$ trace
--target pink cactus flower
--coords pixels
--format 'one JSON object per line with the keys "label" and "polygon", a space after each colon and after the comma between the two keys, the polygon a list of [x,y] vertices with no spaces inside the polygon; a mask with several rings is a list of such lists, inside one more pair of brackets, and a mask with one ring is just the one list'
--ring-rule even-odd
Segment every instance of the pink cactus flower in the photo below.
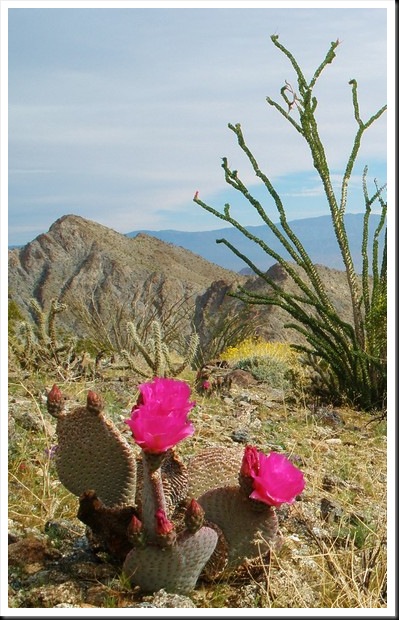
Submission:
{"label": "pink cactus flower", "polygon": [[258,473],[254,472],[252,476],[253,480],[253,490],[249,497],[263,502],[272,506],[279,506],[284,503],[294,503],[296,496],[303,491],[305,484],[303,473],[291,463],[289,459],[283,455],[278,453],[272,452],[267,456],[261,452],[258,452],[259,464]]}
{"label": "pink cactus flower", "polygon": [[158,454],[164,452],[175,445],[186,437],[194,434],[194,428],[192,424],[187,418],[189,411],[195,406],[195,402],[189,401],[190,393],[190,387],[185,382],[169,378],[156,378],[151,382],[144,383],[139,386],[140,394],[137,404],[132,408],[131,418],[125,421],[131,429],[135,442],[146,452]]}
{"label": "pink cactus flower", "polygon": [[206,390],[209,390],[211,387],[211,383],[207,380],[205,380],[202,384],[202,388]]}

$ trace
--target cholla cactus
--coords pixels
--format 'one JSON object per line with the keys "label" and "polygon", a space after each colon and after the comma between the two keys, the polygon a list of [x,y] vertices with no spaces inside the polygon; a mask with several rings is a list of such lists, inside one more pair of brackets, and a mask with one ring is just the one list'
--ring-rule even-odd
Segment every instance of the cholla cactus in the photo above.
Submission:
{"label": "cholla cactus", "polygon": [[187,416],[196,403],[189,400],[190,388],[186,383],[170,378],[157,378],[139,386],[140,394],[127,422],[141,455],[136,457],[134,450],[119,431],[104,416],[101,397],[89,391],[86,407],[79,407],[69,414],[64,411],[64,397],[55,385],[48,395],[48,410],[57,420],[58,447],[56,455],[57,470],[63,484],[81,499],[78,516],[89,528],[88,532],[92,544],[104,549],[123,565],[123,570],[132,584],[144,591],[154,592],[162,588],[170,592],[187,593],[194,589],[200,576],[207,579],[223,576],[244,562],[268,552],[278,535],[278,522],[274,507],[286,502],[292,502],[304,487],[303,475],[285,456],[271,453],[268,457],[250,445],[244,449],[207,448],[184,464],[175,451],[176,444],[194,433],[194,426]]}
{"label": "cholla cactus", "polygon": [[197,351],[199,344],[199,336],[194,332],[186,344],[182,362],[178,364],[173,363],[169,349],[163,338],[161,325],[158,320],[154,320],[151,325],[151,336],[145,343],[139,335],[135,324],[131,322],[127,322],[127,330],[134,347],[139,352],[146,364],[146,370],[137,364],[131,352],[125,349],[120,352],[122,356],[128,364],[130,369],[142,376],[147,378],[151,378],[155,376],[164,376],[175,377],[191,364]]}
{"label": "cholla cactus", "polygon": [[56,317],[68,307],[56,299],[52,299],[48,311],[43,310],[36,298],[31,298],[30,304],[34,314],[34,322],[19,321],[16,325],[16,338],[11,344],[23,368],[39,368],[44,364],[53,366],[64,377],[64,371],[68,369],[75,355],[76,345],[76,338],[72,336],[57,338]]}

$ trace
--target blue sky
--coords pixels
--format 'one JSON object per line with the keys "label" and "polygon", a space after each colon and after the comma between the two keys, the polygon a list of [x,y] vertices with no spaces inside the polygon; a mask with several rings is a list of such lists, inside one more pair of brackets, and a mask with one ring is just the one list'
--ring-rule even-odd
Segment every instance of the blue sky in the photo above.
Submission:
{"label": "blue sky", "polygon": [[[223,8],[192,8],[189,3],[160,3],[166,8],[140,8],[134,3],[123,3],[124,8],[78,8],[64,8],[57,2],[40,3],[43,8],[14,8],[10,1],[8,15],[8,223],[8,244],[24,244],[48,229],[58,217],[72,212],[124,233],[140,229],[202,230],[220,228],[226,225],[193,203],[193,194],[199,189],[201,199],[219,209],[228,201],[238,219],[246,225],[262,224],[245,201],[226,186],[220,163],[224,155],[261,200],[272,217],[276,210],[254,177],[227,124],[240,122],[248,145],[281,194],[289,220],[326,214],[328,209],[303,138],[266,101],[267,95],[278,101],[284,80],[294,83],[294,73],[286,57],[271,42],[270,35],[278,33],[280,42],[293,52],[308,79],[325,56],[331,41],[341,40],[334,62],[326,68],[314,93],[318,99],[318,123],[337,188],[349,154],[356,128],[352,110],[350,79],[357,78],[361,117],[365,120],[387,102],[387,13],[384,2],[375,2],[376,9],[357,1],[356,8],[326,8],[326,2],[312,2],[312,8],[301,8],[301,2],[292,3],[296,8],[270,8],[267,2],[252,3],[258,8],[233,8],[222,2]],[[369,168],[370,184],[376,176],[382,185],[386,180],[387,127],[385,114],[365,135],[349,194],[348,212],[362,211],[361,176],[365,163]]]}

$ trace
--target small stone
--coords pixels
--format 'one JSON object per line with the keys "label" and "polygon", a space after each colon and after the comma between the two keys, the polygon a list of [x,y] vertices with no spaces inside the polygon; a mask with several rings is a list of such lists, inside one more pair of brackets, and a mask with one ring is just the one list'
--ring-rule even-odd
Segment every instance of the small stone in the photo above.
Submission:
{"label": "small stone", "polygon": [[343,514],[343,510],[341,505],[335,500],[331,500],[327,498],[322,498],[320,504],[321,515],[324,520],[328,522],[339,521]]}
{"label": "small stone", "polygon": [[320,423],[332,427],[336,427],[343,426],[345,423],[343,419],[339,413],[335,410],[325,407],[320,407],[314,412],[313,417]]}
{"label": "small stone", "polygon": [[62,555],[59,551],[49,546],[45,541],[37,539],[33,537],[27,537],[9,545],[8,546],[8,557],[10,566],[19,566],[25,570],[28,565],[37,565],[37,570],[39,570],[46,560],[53,559],[57,559]]}
{"label": "small stone", "polygon": [[232,440],[238,443],[245,443],[243,444],[250,442],[250,436],[248,432],[244,429],[238,429],[234,431],[233,431],[231,435],[230,436]]}
{"label": "small stone", "polygon": [[196,608],[196,606],[192,600],[189,597],[177,594],[167,593],[165,590],[161,589],[152,596],[143,598],[143,602],[138,607],[170,608]]}

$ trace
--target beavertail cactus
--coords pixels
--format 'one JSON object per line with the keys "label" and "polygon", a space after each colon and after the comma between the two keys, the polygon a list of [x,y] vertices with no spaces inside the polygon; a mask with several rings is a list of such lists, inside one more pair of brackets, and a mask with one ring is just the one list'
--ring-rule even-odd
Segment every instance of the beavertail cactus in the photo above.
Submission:
{"label": "beavertail cactus", "polygon": [[221,577],[248,560],[267,554],[278,537],[278,522],[275,508],[286,502],[291,503],[304,488],[303,474],[284,456],[273,452],[267,456],[252,446],[241,448],[211,447],[197,454],[184,464],[175,451],[176,444],[194,433],[194,426],[187,416],[196,403],[190,400],[190,387],[183,382],[168,378],[157,378],[139,386],[140,395],[126,423],[130,427],[134,441],[141,449],[141,456],[136,458],[133,449],[114,425],[105,419],[101,398],[93,392],[88,393],[86,407],[80,407],[67,414],[64,410],[64,397],[55,385],[48,395],[48,410],[57,420],[58,447],[57,452],[57,470],[63,484],[80,498],[78,517],[87,525],[92,545],[104,549],[120,562],[131,583],[144,591],[153,592],[163,588],[169,592],[188,593],[194,588],[199,577],[213,579]]}
{"label": "beavertail cactus", "polygon": [[57,420],[56,430],[58,438],[58,447],[56,455],[56,469],[62,484],[72,493],[78,496],[89,490],[94,490],[103,503],[109,507],[125,504],[134,504],[136,489],[136,460],[131,447],[114,425],[105,418],[101,397],[89,390],[86,407],[79,407],[69,413],[63,412],[63,398],[58,386],[54,386],[48,395],[48,410]]}
{"label": "beavertail cactus", "polygon": [[198,501],[204,510],[206,520],[219,526],[224,536],[226,543],[226,569],[234,569],[246,559],[256,558],[268,552],[277,535],[278,529],[278,522],[275,512],[270,506],[262,505],[262,510],[256,509],[238,486],[232,487],[220,487],[212,490],[199,497]]}
{"label": "beavertail cactus", "polygon": [[248,560],[268,553],[271,545],[276,541],[278,532],[278,521],[273,507],[286,503],[292,503],[303,490],[305,485],[303,474],[283,455],[271,453],[267,456],[252,446],[247,446],[242,457],[238,486],[222,486],[206,492],[197,499],[205,512],[205,518],[219,526],[227,542],[227,556],[226,569],[232,569],[242,563],[243,558]]}
{"label": "beavertail cactus", "polygon": [[189,460],[187,465],[188,485],[188,492],[190,496],[197,498],[207,491],[214,488],[235,485],[238,481],[238,473],[240,469],[244,451],[243,447],[226,447],[218,446],[204,449]]}

